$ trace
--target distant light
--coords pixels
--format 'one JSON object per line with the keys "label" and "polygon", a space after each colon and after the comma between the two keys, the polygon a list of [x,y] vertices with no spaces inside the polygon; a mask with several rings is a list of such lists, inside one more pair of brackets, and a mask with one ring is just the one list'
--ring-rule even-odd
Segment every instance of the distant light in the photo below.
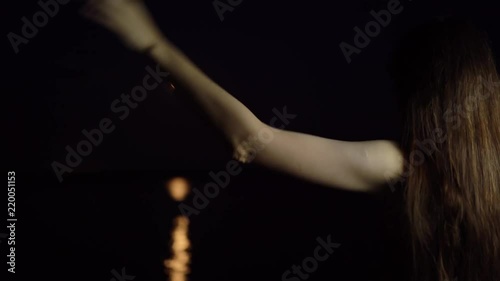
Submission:
{"label": "distant light", "polygon": [[166,85],[167,91],[170,95],[171,94],[175,91],[176,87],[172,84],[174,83],[168,82],[167,83],[167,87]]}
{"label": "distant light", "polygon": [[181,177],[175,177],[167,182],[166,184],[166,188],[173,199],[177,201],[181,201],[185,199],[189,193],[190,192],[190,188],[189,183],[185,178]]}
{"label": "distant light", "polygon": [[[185,216],[178,216],[174,219],[171,246],[172,257],[164,260],[165,273],[169,275],[169,280],[174,281],[187,281],[187,276],[190,272],[189,266],[191,257],[190,250],[191,243],[188,236],[189,230],[189,219]],[[166,188],[173,199],[177,201],[182,201],[186,198],[190,191],[190,186],[188,180],[182,177],[175,177],[166,182]]]}

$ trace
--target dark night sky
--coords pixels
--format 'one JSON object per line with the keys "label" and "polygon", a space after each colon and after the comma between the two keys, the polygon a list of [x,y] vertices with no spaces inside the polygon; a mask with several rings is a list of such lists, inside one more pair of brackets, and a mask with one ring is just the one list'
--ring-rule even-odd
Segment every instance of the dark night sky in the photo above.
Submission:
{"label": "dark night sky", "polygon": [[[110,109],[111,102],[141,83],[147,66],[155,66],[154,62],[123,47],[113,34],[81,18],[77,12],[81,2],[74,1],[64,6],[16,55],[4,36],[7,66],[4,84],[8,116],[5,134],[8,170],[15,170],[17,175],[18,240],[17,267],[19,272],[53,280],[111,280],[111,270],[124,267],[139,280],[165,280],[161,261],[168,256],[168,241],[172,218],[178,211],[163,189],[164,180],[174,176],[186,176],[199,189],[210,180],[208,172],[222,170],[231,158],[230,146],[205,116],[183,98],[183,88],[169,95],[165,84],[150,92],[147,98],[122,121]],[[355,26],[362,27],[371,20],[370,10],[386,9],[388,1],[344,1],[334,4],[330,1],[281,1],[245,0],[220,21],[210,1],[151,1],[146,2],[164,33],[207,74],[247,106],[265,123],[273,117],[273,107],[298,115],[285,129],[345,140],[391,139],[399,137],[391,80],[384,69],[395,42],[410,28],[436,15],[457,14],[467,16],[489,33],[496,56],[500,55],[499,19],[492,1],[400,1],[404,9],[348,64],[339,48],[342,41],[352,44]],[[389,206],[398,206],[399,194],[367,195],[350,193],[309,184],[250,164],[198,215],[191,219],[191,237],[193,245],[192,280],[280,280],[282,273],[312,253],[318,236],[325,237],[330,234],[342,245],[308,280],[400,280],[402,254],[396,227],[388,232],[397,215],[385,216]],[[95,129],[102,118],[111,118],[116,128],[59,184],[50,165],[54,161],[63,162],[66,155],[65,145],[75,147],[84,137],[80,131]],[[22,16],[31,17],[39,8],[35,1],[25,1],[9,9],[4,32],[20,33]],[[3,259],[6,244],[0,243]]]}

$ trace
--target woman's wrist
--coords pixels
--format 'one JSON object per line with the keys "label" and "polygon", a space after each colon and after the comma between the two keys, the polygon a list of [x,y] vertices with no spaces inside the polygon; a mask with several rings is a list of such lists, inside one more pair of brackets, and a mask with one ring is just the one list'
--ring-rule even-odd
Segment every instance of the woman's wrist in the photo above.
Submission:
{"label": "woman's wrist", "polygon": [[163,65],[168,65],[171,63],[173,54],[175,47],[166,38],[162,38],[152,45],[145,50],[145,53],[151,57],[151,58],[160,63]]}

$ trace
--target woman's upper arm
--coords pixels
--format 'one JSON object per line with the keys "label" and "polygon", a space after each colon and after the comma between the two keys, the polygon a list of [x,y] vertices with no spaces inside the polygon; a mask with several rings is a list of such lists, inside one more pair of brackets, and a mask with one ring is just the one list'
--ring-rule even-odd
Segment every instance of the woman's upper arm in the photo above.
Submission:
{"label": "woman's upper arm", "polygon": [[269,136],[265,142],[260,141],[260,146],[253,157],[255,163],[299,177],[312,182],[328,186],[341,188],[354,191],[374,191],[390,179],[394,178],[400,175],[403,169],[403,156],[395,142],[384,140],[360,141],[356,142],[335,140],[296,132],[281,130],[266,126],[261,131],[266,130]]}

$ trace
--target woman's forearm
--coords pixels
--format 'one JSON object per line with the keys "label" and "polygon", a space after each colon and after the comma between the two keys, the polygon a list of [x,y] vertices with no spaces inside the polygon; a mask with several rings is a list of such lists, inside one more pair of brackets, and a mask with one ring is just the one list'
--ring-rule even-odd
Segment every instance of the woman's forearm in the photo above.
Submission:
{"label": "woman's forearm", "polygon": [[154,60],[156,61],[174,77],[193,97],[212,120],[215,125],[220,129],[235,148],[245,139],[259,130],[264,124],[245,106],[216,83],[207,76],[176,47],[172,43],[165,39],[153,47],[150,53]]}

